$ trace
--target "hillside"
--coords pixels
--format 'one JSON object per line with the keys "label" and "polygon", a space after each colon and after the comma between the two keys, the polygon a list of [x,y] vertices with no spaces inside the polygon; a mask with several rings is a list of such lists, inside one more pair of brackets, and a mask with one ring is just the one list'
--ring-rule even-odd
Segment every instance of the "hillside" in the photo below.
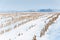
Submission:
{"label": "hillside", "polygon": [[50,12],[52,13],[47,12],[43,13],[45,12],[19,12],[17,13],[9,13],[11,14],[7,13],[0,13],[0,40],[59,40],[60,38],[60,13],[56,13]]}

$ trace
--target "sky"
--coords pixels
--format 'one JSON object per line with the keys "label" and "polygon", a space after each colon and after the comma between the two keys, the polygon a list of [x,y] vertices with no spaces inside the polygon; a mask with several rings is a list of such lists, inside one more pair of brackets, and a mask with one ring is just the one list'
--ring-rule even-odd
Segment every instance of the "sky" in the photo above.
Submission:
{"label": "sky", "polygon": [[60,0],[0,0],[0,11],[6,11],[15,10],[20,11],[32,9],[36,10],[39,9],[49,9],[47,8],[56,9],[60,9]]}

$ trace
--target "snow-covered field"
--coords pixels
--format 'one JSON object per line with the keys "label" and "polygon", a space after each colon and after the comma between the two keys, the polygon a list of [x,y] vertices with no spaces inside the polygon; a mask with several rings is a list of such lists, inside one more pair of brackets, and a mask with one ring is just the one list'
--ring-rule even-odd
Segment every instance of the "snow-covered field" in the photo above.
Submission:
{"label": "snow-covered field", "polygon": [[31,12],[33,13],[26,12],[28,13],[10,13],[12,14],[6,13],[1,14],[3,13],[0,13],[0,40],[60,40],[60,13],[39,13]]}

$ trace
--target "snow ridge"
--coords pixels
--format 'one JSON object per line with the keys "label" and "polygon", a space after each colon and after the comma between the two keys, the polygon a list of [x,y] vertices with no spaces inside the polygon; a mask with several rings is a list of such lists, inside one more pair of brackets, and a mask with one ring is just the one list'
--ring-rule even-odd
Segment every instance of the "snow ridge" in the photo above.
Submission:
{"label": "snow ridge", "polygon": [[[58,30],[58,29],[60,25],[59,25],[59,22],[60,22],[60,13],[34,13],[34,12],[31,12],[31,13],[15,13],[15,14],[8,14],[6,13],[6,14],[0,14],[0,40],[53,40],[54,38],[51,38],[50,35],[52,35],[53,32],[52,32],[53,30],[55,30],[55,29]],[[55,28],[55,25],[56,25],[56,28]],[[52,28],[54,28],[52,31]],[[52,39],[49,39],[49,37]],[[51,33],[50,35],[48,34]],[[58,31],[56,33],[58,33]],[[54,25],[54,26],[53,26]],[[57,26],[58,26],[58,27]],[[51,32],[50,31],[51,31]],[[55,32],[55,31],[54,32]],[[52,32],[52,33],[51,33]]]}

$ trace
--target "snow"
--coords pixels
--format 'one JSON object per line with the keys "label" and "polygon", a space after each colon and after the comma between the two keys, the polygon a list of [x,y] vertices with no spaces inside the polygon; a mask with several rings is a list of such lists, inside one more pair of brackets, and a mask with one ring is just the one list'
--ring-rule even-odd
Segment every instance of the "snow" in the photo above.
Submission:
{"label": "snow", "polygon": [[41,40],[44,40],[44,38],[47,40],[60,40],[60,16],[59,16],[55,23],[51,25],[45,35],[45,36],[42,37]]}
{"label": "snow", "polygon": [[[12,24],[4,27],[2,28],[0,28],[0,33],[3,29],[4,31],[4,33],[2,34],[0,34],[0,40],[32,40],[35,34],[36,36],[36,40],[60,40],[60,15],[58,18],[53,24],[51,24],[45,34],[45,36],[44,34],[41,38],[40,36],[41,28],[42,30],[45,26],[47,22],[48,23],[50,19],[46,19],[50,16],[53,16],[52,15],[53,14],[49,15],[51,14],[47,15],[39,16],[38,19],[32,20],[26,23],[21,25],[15,29],[14,28],[15,25],[21,24],[21,23],[29,20],[30,19],[25,19]],[[11,20],[11,18],[6,18],[8,19],[2,19],[0,22],[0,24],[6,23],[3,21]],[[10,27],[11,30],[7,32],[6,33],[7,28],[8,30]],[[55,18],[56,16],[57,15],[54,16]],[[19,17],[19,16],[18,15],[18,17]],[[46,16],[47,16],[47,17],[46,18]],[[52,18],[53,18],[54,17],[52,17]],[[21,35],[18,35],[19,34]]]}

